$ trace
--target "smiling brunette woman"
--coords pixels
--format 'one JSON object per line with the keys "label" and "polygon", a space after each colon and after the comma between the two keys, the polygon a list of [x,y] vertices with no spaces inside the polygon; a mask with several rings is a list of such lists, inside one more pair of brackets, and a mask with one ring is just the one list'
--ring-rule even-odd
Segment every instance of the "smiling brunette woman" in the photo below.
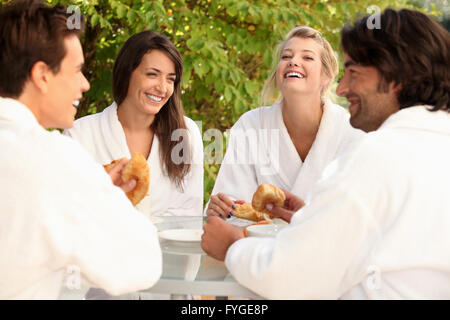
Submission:
{"label": "smiling brunette woman", "polygon": [[304,26],[300,26],[292,29],[277,49],[278,63],[267,83],[263,95],[264,102],[276,97],[276,102],[271,107],[262,107],[248,112],[241,117],[231,130],[228,148],[219,172],[206,213],[207,215],[228,217],[233,214],[239,199],[249,203],[259,184],[271,184],[294,193],[307,201],[314,184],[320,177],[326,165],[347,149],[352,143],[359,140],[364,132],[352,128],[348,120],[349,116],[345,109],[332,103],[327,97],[329,89],[338,71],[337,60],[330,45],[317,30]]}
{"label": "smiling brunette woman", "polygon": [[[113,160],[125,157],[130,158],[134,152],[140,152],[147,160],[150,170],[150,181],[149,194],[135,207],[152,220],[152,216],[201,215],[203,207],[203,145],[199,129],[195,122],[184,115],[180,98],[182,71],[182,58],[173,43],[164,36],[152,31],[144,31],[129,38],[121,49],[115,62],[113,73],[113,91],[114,103],[97,114],[86,116],[75,121],[73,128],[65,132],[84,146],[101,165],[109,164]],[[86,298],[91,299],[99,298],[104,299],[111,298],[100,290],[91,289]],[[124,298],[138,298],[139,293]]]}
{"label": "smiling brunette woman", "polygon": [[134,35],[126,41],[115,62],[113,73],[113,89],[114,103],[100,113],[84,117],[75,121],[73,128],[65,133],[81,143],[96,159],[102,165],[123,157],[130,158],[134,152],[140,152],[147,160],[150,170],[150,185],[148,194],[136,207],[147,216],[190,215],[201,215],[203,202],[203,145],[199,130],[195,122],[185,116],[180,99],[180,85],[182,74],[182,58],[173,43],[164,36],[152,31],[145,31]]}

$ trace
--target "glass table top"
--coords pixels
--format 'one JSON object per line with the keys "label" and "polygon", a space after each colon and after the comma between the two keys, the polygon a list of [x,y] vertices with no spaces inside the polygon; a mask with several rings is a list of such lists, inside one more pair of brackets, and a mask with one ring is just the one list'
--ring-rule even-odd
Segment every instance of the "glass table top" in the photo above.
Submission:
{"label": "glass table top", "polygon": [[[233,296],[259,298],[256,294],[238,284],[229,272],[224,263],[209,256],[201,249],[201,241],[180,241],[168,240],[159,237],[163,259],[163,270],[162,275],[158,283],[153,287],[144,291],[159,293],[184,294],[196,294],[216,296]],[[177,216],[165,217],[160,216],[151,218],[159,232],[175,229],[188,229],[201,230],[207,218],[202,216],[193,217]],[[232,223],[239,225],[239,223]]]}

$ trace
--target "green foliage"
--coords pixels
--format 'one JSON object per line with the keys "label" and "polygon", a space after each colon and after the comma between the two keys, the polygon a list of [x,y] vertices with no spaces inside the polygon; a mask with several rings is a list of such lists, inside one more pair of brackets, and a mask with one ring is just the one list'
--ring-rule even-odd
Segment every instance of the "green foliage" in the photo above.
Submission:
{"label": "green foliage", "polygon": [[[365,14],[368,6],[374,1],[366,0],[333,1],[329,0],[314,1],[270,0],[249,1],[237,0],[180,0],[162,1],[128,0],[124,1],[112,0],[78,0],[74,1],[58,0],[47,0],[53,4],[77,5],[87,18],[87,28],[82,40],[86,58],[86,74],[91,83],[91,90],[85,94],[78,116],[99,112],[111,102],[111,77],[114,60],[123,43],[133,34],[146,29],[154,29],[168,36],[177,46],[184,59],[183,94],[182,99],[187,114],[197,120],[202,120],[204,129],[212,127],[224,130],[230,127],[243,112],[258,106],[259,94],[272,66],[273,61],[272,52],[276,45],[291,28],[297,25],[305,24],[322,31],[334,48],[338,49],[339,31],[343,24],[354,19],[358,13]],[[377,5],[382,9],[389,5],[395,7],[407,5],[405,0],[391,1],[377,1]]]}
{"label": "green foliage", "polygon": [[[273,51],[289,30],[298,25],[308,25],[321,31],[337,52],[339,47],[339,31],[346,22],[351,22],[359,15],[366,15],[368,7],[373,4],[373,0],[215,0],[108,0],[77,0],[73,1],[59,0],[46,0],[53,4],[76,5],[87,18],[87,27],[82,39],[85,56],[85,73],[91,84],[91,90],[84,95],[77,117],[101,111],[112,102],[111,83],[114,60],[124,42],[132,35],[145,29],[153,29],[168,36],[176,45],[183,57],[184,71],[182,82],[182,100],[187,115],[195,120],[202,121],[204,131],[210,128],[217,128],[223,132],[233,124],[244,112],[259,106],[260,94],[265,81],[274,65]],[[208,199],[220,164],[205,164],[205,201]],[[382,10],[387,7],[397,8],[411,6],[408,0],[377,0],[376,5]]]}

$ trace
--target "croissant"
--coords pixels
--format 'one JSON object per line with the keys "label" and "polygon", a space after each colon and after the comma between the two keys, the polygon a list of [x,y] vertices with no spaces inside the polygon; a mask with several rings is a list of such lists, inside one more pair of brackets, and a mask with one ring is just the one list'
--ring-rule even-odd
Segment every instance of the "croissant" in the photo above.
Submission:
{"label": "croissant", "polygon": [[257,211],[265,213],[270,213],[266,208],[266,204],[271,203],[279,207],[283,207],[286,199],[284,192],[275,186],[270,184],[261,184],[257,189],[253,196],[252,201],[252,207]]}
{"label": "croissant", "polygon": [[260,212],[255,210],[250,203],[245,203],[243,204],[236,204],[236,208],[234,211],[234,216],[238,218],[255,221],[260,221],[267,220],[267,218],[270,218],[270,215]]}
{"label": "croissant", "polygon": [[[146,160],[143,155],[138,152],[134,152],[130,160],[127,164],[122,171],[122,180],[126,182],[134,178],[137,182],[136,187],[132,190],[126,193],[127,196],[134,206],[135,206],[145,197],[148,192],[150,179],[150,173],[147,161]],[[113,160],[110,164],[104,165],[105,170],[109,171],[120,159],[116,159],[118,160]]]}

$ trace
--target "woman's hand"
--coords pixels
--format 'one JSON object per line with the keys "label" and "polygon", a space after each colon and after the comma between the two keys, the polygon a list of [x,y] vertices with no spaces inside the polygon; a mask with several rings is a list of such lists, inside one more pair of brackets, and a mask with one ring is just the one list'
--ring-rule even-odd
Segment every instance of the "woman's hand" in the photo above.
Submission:
{"label": "woman's hand", "polygon": [[110,169],[105,171],[110,175],[113,184],[119,187],[126,193],[132,190],[136,187],[136,180],[132,179],[125,183],[122,179],[121,177],[122,171],[126,165],[128,163],[129,159],[124,158],[120,160]]}
{"label": "woman's hand", "polygon": [[280,189],[285,193],[286,199],[283,208],[274,206],[273,204],[267,204],[266,207],[274,217],[280,218],[284,220],[289,223],[290,223],[292,216],[300,209],[306,204],[302,199],[287,191],[283,189]]}
{"label": "woman's hand", "polygon": [[218,194],[211,196],[208,207],[206,212],[207,216],[217,216],[221,217],[228,218],[234,214],[234,209],[236,209],[235,204],[242,204],[245,202],[241,200],[233,201],[229,197],[222,193],[218,193]]}

